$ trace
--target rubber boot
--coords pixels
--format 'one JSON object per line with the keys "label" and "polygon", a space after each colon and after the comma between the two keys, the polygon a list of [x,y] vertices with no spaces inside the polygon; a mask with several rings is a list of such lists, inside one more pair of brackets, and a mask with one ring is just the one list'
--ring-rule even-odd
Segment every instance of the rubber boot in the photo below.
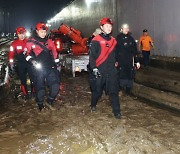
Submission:
{"label": "rubber boot", "polygon": [[44,107],[44,106],[42,102],[37,102],[38,108],[40,112]]}
{"label": "rubber boot", "polygon": [[53,106],[54,102],[54,98],[53,98],[49,96],[48,95],[47,103],[52,106]]}
{"label": "rubber boot", "polygon": [[126,91],[126,96],[129,96],[130,95],[131,87],[126,87],[125,93]]}
{"label": "rubber boot", "polygon": [[25,97],[25,99],[29,99],[29,97],[27,91],[27,87],[25,85],[21,85],[21,90],[23,94]]}
{"label": "rubber boot", "polygon": [[31,99],[35,98],[35,90],[33,86],[31,84]]}
{"label": "rubber boot", "polygon": [[47,103],[48,104],[46,104],[49,109],[54,111],[55,110],[57,109],[55,108],[54,107],[54,98],[53,98],[49,96],[48,95]]}
{"label": "rubber boot", "polygon": [[115,114],[114,113],[114,117],[117,119],[121,119],[121,114],[119,113]]}

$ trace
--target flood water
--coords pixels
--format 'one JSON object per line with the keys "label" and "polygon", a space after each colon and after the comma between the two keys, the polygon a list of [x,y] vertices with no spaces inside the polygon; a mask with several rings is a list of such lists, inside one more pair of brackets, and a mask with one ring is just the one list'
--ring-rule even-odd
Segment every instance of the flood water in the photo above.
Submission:
{"label": "flood water", "polygon": [[16,99],[13,95],[18,94],[19,87],[18,86],[11,88],[16,90],[10,90],[10,87],[6,87],[1,91],[0,126],[0,154],[65,154],[153,154],[180,154],[180,118],[178,113],[148,105],[133,97],[122,96],[121,101],[122,119],[120,120],[115,119],[112,113],[108,97],[104,95],[99,102],[97,108],[97,112],[91,113],[89,105],[90,105],[90,96],[91,96],[87,79],[87,74],[83,73],[78,75],[76,78],[72,78],[70,74],[66,74],[62,76],[62,89],[58,96],[54,108],[57,110],[52,110],[47,107],[39,113],[37,106],[34,100],[24,101],[21,96]]}

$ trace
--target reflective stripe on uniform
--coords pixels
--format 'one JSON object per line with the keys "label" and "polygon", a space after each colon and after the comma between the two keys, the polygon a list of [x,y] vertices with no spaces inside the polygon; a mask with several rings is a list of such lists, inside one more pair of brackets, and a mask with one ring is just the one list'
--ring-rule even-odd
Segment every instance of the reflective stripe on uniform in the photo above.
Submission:
{"label": "reflective stripe on uniform", "polygon": [[10,46],[10,52],[13,52],[14,50],[13,46]]}
{"label": "reflective stripe on uniform", "polygon": [[9,62],[12,63],[15,61],[12,59],[10,59]]}
{"label": "reflective stripe on uniform", "polygon": [[26,61],[29,61],[32,57],[31,56],[27,56],[26,59]]}

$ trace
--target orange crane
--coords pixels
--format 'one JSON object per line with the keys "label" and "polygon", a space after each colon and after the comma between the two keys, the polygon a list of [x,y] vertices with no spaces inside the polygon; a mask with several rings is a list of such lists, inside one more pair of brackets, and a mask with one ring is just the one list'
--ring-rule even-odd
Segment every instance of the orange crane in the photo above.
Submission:
{"label": "orange crane", "polygon": [[[51,30],[51,34],[54,35],[55,44],[58,51],[60,52],[62,51],[64,46],[66,46],[67,49],[67,43],[69,44],[68,40],[69,42],[70,41],[73,43],[71,43],[69,48],[72,50],[72,54],[76,55],[83,54],[88,54],[88,50],[87,43],[88,38],[83,38],[80,31],[66,25],[62,23],[58,29],[59,30]],[[65,42],[63,39],[63,37],[65,37],[69,38],[69,40],[67,38]]]}

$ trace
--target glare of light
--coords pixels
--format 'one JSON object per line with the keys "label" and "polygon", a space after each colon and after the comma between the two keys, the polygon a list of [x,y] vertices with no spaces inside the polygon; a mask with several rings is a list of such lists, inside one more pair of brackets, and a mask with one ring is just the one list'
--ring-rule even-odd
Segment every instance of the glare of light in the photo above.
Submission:
{"label": "glare of light", "polygon": [[57,49],[60,49],[60,45],[57,45]]}
{"label": "glare of light", "polygon": [[31,34],[28,30],[26,33],[27,38],[28,37],[32,36],[31,35]]}
{"label": "glare of light", "polygon": [[136,43],[138,43],[138,40],[135,40]]}
{"label": "glare of light", "polygon": [[15,61],[12,59],[10,59],[9,62],[12,63]]}
{"label": "glare of light", "polygon": [[81,71],[80,67],[76,66],[75,70],[76,72],[80,72]]}
{"label": "glare of light", "polygon": [[35,66],[36,69],[38,69],[42,68],[41,64],[39,63],[38,62]]}
{"label": "glare of light", "polygon": [[86,0],[86,3],[88,7],[90,7],[92,3],[97,3],[102,1],[100,0]]}

